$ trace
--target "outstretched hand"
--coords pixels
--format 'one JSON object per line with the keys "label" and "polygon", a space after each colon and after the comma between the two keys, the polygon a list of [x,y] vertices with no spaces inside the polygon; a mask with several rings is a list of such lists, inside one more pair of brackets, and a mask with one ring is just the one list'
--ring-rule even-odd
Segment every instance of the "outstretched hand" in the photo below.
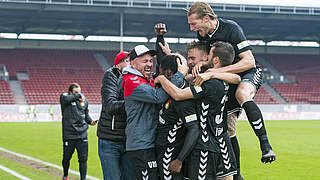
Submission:
{"label": "outstretched hand", "polygon": [[156,77],[154,81],[154,83],[155,85],[160,84],[161,84],[160,80],[161,82],[161,78],[165,78],[165,76],[164,75],[160,75]]}
{"label": "outstretched hand", "polygon": [[203,66],[207,66],[208,64],[208,62],[202,61],[199,62],[193,67],[192,72],[192,76],[195,77],[199,74],[200,74],[201,70],[201,69]]}
{"label": "outstretched hand", "polygon": [[184,75],[184,76],[188,76],[187,75],[189,68],[187,64],[187,60],[181,55],[177,53],[175,53],[171,55],[175,55],[179,57],[179,58],[176,59],[178,67],[178,71]]}
{"label": "outstretched hand", "polygon": [[163,35],[167,32],[166,27],[167,26],[163,23],[157,23],[159,24],[155,24],[154,29],[154,30],[157,36],[158,35]]}
{"label": "outstretched hand", "polygon": [[198,74],[194,80],[194,85],[197,86],[201,86],[203,82],[204,82],[210,79],[211,77],[211,73],[209,72],[204,72],[206,73],[202,73]]}

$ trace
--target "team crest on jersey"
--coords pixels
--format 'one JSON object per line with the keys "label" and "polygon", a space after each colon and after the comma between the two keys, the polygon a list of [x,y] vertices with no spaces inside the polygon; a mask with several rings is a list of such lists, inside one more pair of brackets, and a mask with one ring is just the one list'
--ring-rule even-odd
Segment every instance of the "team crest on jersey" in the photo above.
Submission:
{"label": "team crest on jersey", "polygon": [[165,109],[169,109],[171,103],[172,103],[171,99],[169,99],[165,104],[165,106],[164,104]]}

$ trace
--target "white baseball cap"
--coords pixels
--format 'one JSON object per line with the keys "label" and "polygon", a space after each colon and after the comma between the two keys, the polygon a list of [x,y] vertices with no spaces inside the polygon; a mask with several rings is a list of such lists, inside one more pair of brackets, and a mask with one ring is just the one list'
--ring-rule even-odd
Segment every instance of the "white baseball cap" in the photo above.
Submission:
{"label": "white baseball cap", "polygon": [[157,53],[157,51],[148,49],[145,45],[137,45],[137,47],[136,45],[130,53],[130,60],[134,60],[134,59],[147,53],[148,53],[152,56],[156,55]]}

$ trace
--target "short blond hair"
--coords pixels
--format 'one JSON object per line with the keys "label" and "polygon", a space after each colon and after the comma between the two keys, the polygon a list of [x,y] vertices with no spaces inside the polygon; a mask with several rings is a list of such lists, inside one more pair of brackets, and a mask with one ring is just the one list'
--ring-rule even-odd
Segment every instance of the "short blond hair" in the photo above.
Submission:
{"label": "short blond hair", "polygon": [[201,19],[205,16],[207,15],[212,19],[217,19],[217,16],[212,9],[208,3],[204,2],[195,2],[188,10],[188,16],[189,16],[196,13],[197,15],[197,19]]}
{"label": "short blond hair", "polygon": [[191,42],[191,43],[187,45],[186,49],[187,53],[191,50],[193,49],[197,49],[203,52],[204,53],[209,54],[209,49],[207,48],[207,44],[205,42],[199,41],[195,41]]}

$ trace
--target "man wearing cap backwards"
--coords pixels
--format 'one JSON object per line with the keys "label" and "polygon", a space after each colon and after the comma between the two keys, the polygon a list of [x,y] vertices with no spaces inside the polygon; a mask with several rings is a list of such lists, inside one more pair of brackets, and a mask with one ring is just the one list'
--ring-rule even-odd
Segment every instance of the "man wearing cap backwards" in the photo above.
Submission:
{"label": "man wearing cap backwards", "polygon": [[[126,134],[126,149],[130,160],[134,167],[137,180],[145,180],[147,179],[154,180],[158,179],[157,165],[155,147],[155,132],[159,116],[159,112],[160,104],[164,103],[168,98],[168,96],[163,89],[153,87],[153,81],[150,77],[152,73],[153,60],[152,58],[157,52],[153,50],[149,50],[145,45],[137,45],[130,53],[130,65],[123,70],[123,75],[119,82],[121,83],[124,90],[125,107],[127,114],[127,124],[125,132]],[[179,69],[180,72],[175,73],[171,79],[171,82],[176,85],[180,85],[183,81],[183,74],[187,74],[187,69],[183,67]]]}
{"label": "man wearing cap backwards", "polygon": [[102,80],[101,94],[102,100],[102,108],[99,121],[97,130],[98,142],[98,151],[103,173],[104,179],[107,180],[135,180],[133,168],[130,163],[127,154],[125,150],[125,139],[126,115],[123,95],[123,91],[121,91],[121,87],[117,83],[123,69],[129,65],[129,52],[123,51],[118,53],[114,61],[114,65],[106,71]]}

